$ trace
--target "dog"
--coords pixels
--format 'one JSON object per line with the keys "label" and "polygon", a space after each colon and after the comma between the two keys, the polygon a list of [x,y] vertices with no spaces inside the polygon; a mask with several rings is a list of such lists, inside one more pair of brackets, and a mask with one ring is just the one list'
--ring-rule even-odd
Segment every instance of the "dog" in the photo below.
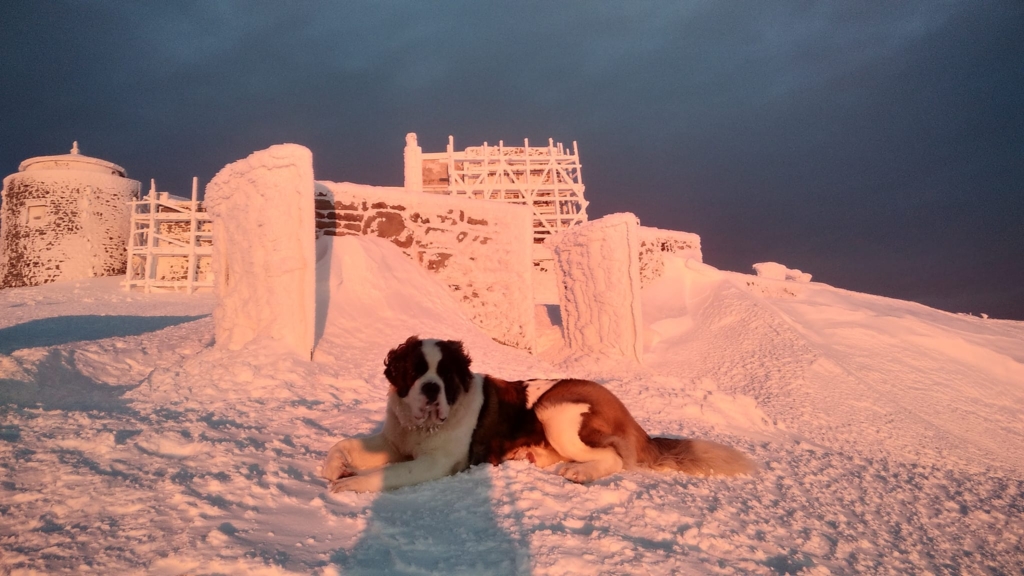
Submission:
{"label": "dog", "polygon": [[383,431],[378,434],[341,440],[332,446],[320,472],[330,483],[330,491],[373,492],[414,485],[451,475],[485,462],[495,465],[510,459],[526,459],[544,468],[561,462],[558,473],[572,482],[587,483],[624,470],[643,468],[705,476],[750,474],[757,466],[741,452],[720,444],[701,440],[649,437],[616,396],[596,382],[575,379],[507,381],[470,371],[471,360],[460,341],[412,338],[387,353],[384,374],[390,385]]}

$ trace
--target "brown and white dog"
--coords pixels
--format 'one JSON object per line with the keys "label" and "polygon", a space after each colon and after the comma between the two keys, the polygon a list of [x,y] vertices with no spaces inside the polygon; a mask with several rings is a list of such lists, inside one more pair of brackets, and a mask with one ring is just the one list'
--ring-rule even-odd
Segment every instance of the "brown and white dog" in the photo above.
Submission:
{"label": "brown and white dog", "polygon": [[471,360],[460,342],[413,337],[389,352],[385,361],[385,376],[390,384],[384,428],[380,434],[341,440],[331,448],[320,473],[331,482],[330,491],[378,491],[413,485],[453,474],[479,463],[497,464],[508,459],[528,459],[542,467],[564,462],[557,472],[573,482],[590,482],[625,469],[645,468],[664,471],[673,470],[696,475],[733,475],[753,472],[757,467],[745,455],[729,447],[708,441],[651,437],[635,421],[621,401],[598,383],[582,380],[536,380],[509,382],[470,371]]}

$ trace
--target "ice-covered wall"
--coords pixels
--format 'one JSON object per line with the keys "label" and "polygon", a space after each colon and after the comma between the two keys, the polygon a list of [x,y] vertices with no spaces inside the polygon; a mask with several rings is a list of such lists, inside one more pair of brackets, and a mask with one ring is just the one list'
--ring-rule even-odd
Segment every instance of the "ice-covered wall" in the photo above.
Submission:
{"label": "ice-covered wall", "polygon": [[646,286],[662,276],[664,268],[664,259],[666,255],[684,259],[694,259],[702,263],[702,256],[700,238],[697,234],[642,226],[639,233],[640,239],[640,272],[642,285]]}
{"label": "ice-covered wall", "polygon": [[400,188],[386,188],[345,183],[317,182],[316,212],[318,233],[329,235],[372,235],[387,239],[445,284],[464,305],[471,319],[497,341],[523,349],[532,349],[534,344],[534,313],[532,287],[532,212],[530,207],[503,203],[482,202],[450,196],[407,192]]}
{"label": "ice-covered wall", "polygon": [[315,325],[315,238],[312,153],[307,149],[294,143],[270,147],[224,167],[206,187],[205,206],[214,220],[214,268],[217,303],[214,313],[216,344],[237,350],[258,335],[268,335],[283,342],[305,358],[311,358]]}
{"label": "ice-covered wall", "polygon": [[640,264],[640,226],[636,216],[630,213],[621,213],[607,216],[570,229],[562,234],[555,250],[564,338],[568,347],[575,354],[628,358],[640,362],[643,353]]}
{"label": "ice-covered wall", "polygon": [[50,162],[52,165],[34,165],[28,170],[5,177],[0,212],[0,288],[37,285],[57,281],[73,280],[91,277],[124,274],[126,263],[125,247],[128,231],[129,215],[127,203],[138,196],[140,183],[107,171],[73,168],[89,166],[80,162],[71,167]]}

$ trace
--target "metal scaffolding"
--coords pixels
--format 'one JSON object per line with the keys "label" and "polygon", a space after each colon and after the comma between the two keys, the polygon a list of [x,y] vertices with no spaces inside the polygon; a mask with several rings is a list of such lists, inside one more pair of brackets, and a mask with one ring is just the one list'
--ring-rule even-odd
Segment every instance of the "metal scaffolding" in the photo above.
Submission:
{"label": "metal scaffolding", "polygon": [[543,244],[548,237],[587,220],[586,208],[577,143],[573,142],[572,151],[550,139],[547,147],[531,147],[527,139],[522,146],[507,147],[500,140],[498,146],[483,145],[455,151],[454,138],[450,136],[446,152],[439,153],[422,153],[416,143],[415,133],[407,136],[406,159],[407,189],[479,199],[530,205],[534,213],[533,230],[535,244]]}
{"label": "metal scaffolding", "polygon": [[143,200],[130,202],[131,216],[127,249],[128,263],[124,285],[126,291],[140,286],[148,293],[155,289],[168,290],[184,290],[191,295],[197,288],[213,287],[212,260],[212,220],[198,200],[198,179],[194,177],[191,200],[171,196],[165,192],[157,192],[154,181],[148,194]]}

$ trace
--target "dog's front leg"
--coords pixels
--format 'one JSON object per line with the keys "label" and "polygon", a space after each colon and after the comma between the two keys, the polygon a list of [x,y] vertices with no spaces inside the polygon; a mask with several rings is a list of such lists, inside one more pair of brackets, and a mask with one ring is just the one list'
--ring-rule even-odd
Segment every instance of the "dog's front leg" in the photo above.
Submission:
{"label": "dog's front leg", "polygon": [[402,459],[394,450],[383,434],[378,434],[370,436],[345,439],[336,443],[329,451],[321,472],[322,477],[332,481],[364,471],[379,468]]}
{"label": "dog's front leg", "polygon": [[427,455],[414,460],[396,463],[377,470],[363,472],[333,482],[330,488],[331,492],[353,491],[360,492],[369,492],[395,489],[441,478],[461,470],[457,464],[445,459]]}

